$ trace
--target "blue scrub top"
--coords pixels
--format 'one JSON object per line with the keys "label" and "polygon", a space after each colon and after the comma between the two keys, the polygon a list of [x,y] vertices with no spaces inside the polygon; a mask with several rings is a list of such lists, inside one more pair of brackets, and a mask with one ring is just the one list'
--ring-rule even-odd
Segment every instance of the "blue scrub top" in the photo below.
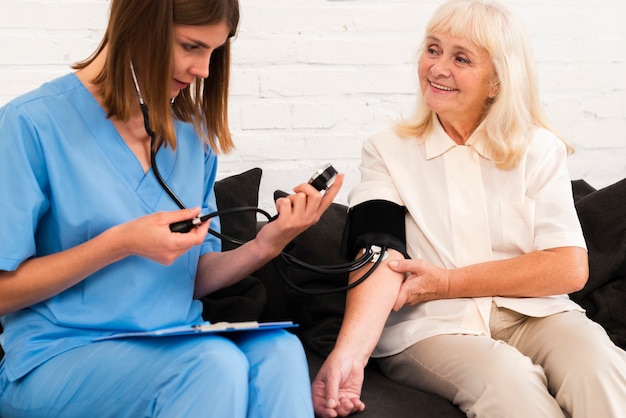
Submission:
{"label": "blue scrub top", "polygon": [[[0,110],[0,270],[14,270],[26,259],[59,252],[83,243],[115,225],[158,211],[179,209],[157,182],[152,170],[145,173],[137,159],[118,133],[102,108],[74,74],[68,74],[14,100]],[[201,321],[201,303],[192,299],[198,256],[207,252],[220,250],[220,241],[208,233],[203,245],[193,248],[168,267],[144,258],[132,256],[110,265],[56,296],[1,318],[5,333],[0,338],[6,352],[5,367],[10,380],[15,380],[48,359],[68,349],[90,343],[93,338],[121,331],[147,330]],[[155,160],[164,179],[188,207],[202,206],[204,214],[217,210],[213,188],[217,170],[217,156],[202,143],[191,124],[176,122],[177,149],[161,148]],[[216,219],[212,219],[212,228],[219,230]]]}

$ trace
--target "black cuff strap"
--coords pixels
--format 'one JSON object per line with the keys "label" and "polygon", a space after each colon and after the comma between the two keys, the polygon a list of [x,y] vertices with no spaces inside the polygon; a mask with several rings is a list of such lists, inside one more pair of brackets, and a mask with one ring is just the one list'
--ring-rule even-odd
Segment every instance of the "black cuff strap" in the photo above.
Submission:
{"label": "black cuff strap", "polygon": [[343,236],[341,255],[348,260],[353,260],[360,249],[372,245],[385,246],[401,252],[406,258],[410,258],[406,251],[406,229],[405,220],[406,208],[390,201],[382,200],[372,200],[364,202],[353,207],[349,210]]}

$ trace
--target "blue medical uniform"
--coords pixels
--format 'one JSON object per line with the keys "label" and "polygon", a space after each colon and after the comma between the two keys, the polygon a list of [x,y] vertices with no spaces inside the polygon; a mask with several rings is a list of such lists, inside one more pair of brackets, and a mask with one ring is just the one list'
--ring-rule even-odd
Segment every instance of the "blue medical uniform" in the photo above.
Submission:
{"label": "blue medical uniform", "polygon": [[[0,368],[0,417],[27,416],[83,417],[204,416],[228,417],[313,416],[308,374],[302,348],[294,336],[284,331],[255,332],[228,338],[224,336],[180,337],[93,342],[94,338],[118,332],[149,330],[201,321],[202,304],[193,298],[194,282],[199,255],[220,249],[220,241],[209,234],[202,245],[192,248],[168,267],[135,255],[105,267],[71,288],[51,298],[0,318],[5,331],[0,337],[6,355]],[[157,182],[151,169],[146,173],[96,101],[74,74],[68,74],[10,102],[0,112],[0,270],[14,270],[26,259],[60,252],[85,242],[113,226],[158,211],[174,210],[178,208]],[[155,158],[164,179],[188,207],[202,206],[204,214],[217,209],[213,189],[217,168],[217,156],[199,140],[191,124],[176,122],[177,148],[163,147]],[[218,222],[213,218],[212,227],[219,230]]]}

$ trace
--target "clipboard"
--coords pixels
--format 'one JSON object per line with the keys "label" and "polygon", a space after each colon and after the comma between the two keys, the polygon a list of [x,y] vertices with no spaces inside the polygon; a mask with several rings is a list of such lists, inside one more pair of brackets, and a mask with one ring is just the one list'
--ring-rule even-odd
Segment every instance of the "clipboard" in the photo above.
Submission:
{"label": "clipboard", "polygon": [[160,337],[186,335],[204,335],[209,334],[242,331],[256,331],[274,329],[279,329],[296,327],[299,326],[291,321],[263,322],[250,321],[245,321],[241,322],[219,322],[215,323],[207,322],[203,322],[195,324],[171,327],[148,331],[127,332],[114,334],[93,339],[93,341],[98,341],[127,338],[150,337]]}

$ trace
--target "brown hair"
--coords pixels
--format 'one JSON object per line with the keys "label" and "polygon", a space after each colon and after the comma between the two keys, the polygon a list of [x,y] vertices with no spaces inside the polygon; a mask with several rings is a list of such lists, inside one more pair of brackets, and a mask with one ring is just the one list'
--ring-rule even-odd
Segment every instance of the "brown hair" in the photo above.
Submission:
{"label": "brown hair", "polygon": [[214,151],[227,153],[234,148],[228,124],[228,101],[230,70],[230,41],[215,50],[211,57],[208,78],[197,81],[181,91],[172,106],[168,95],[173,65],[172,49],[174,25],[210,25],[225,22],[230,30],[229,37],[234,37],[239,22],[239,5],[237,0],[112,0],[108,25],[102,41],[96,50],[89,58],[74,65],[73,69],[81,69],[90,64],[106,47],[108,51],[106,61],[101,72],[94,81],[101,93],[104,107],[109,118],[114,117],[124,121],[129,119],[138,99],[133,83],[130,66],[132,62],[139,76],[139,83],[143,98],[150,110],[150,120],[152,128],[157,134],[156,148],[162,145],[176,146],[172,115],[179,120],[192,123],[201,137]]}

